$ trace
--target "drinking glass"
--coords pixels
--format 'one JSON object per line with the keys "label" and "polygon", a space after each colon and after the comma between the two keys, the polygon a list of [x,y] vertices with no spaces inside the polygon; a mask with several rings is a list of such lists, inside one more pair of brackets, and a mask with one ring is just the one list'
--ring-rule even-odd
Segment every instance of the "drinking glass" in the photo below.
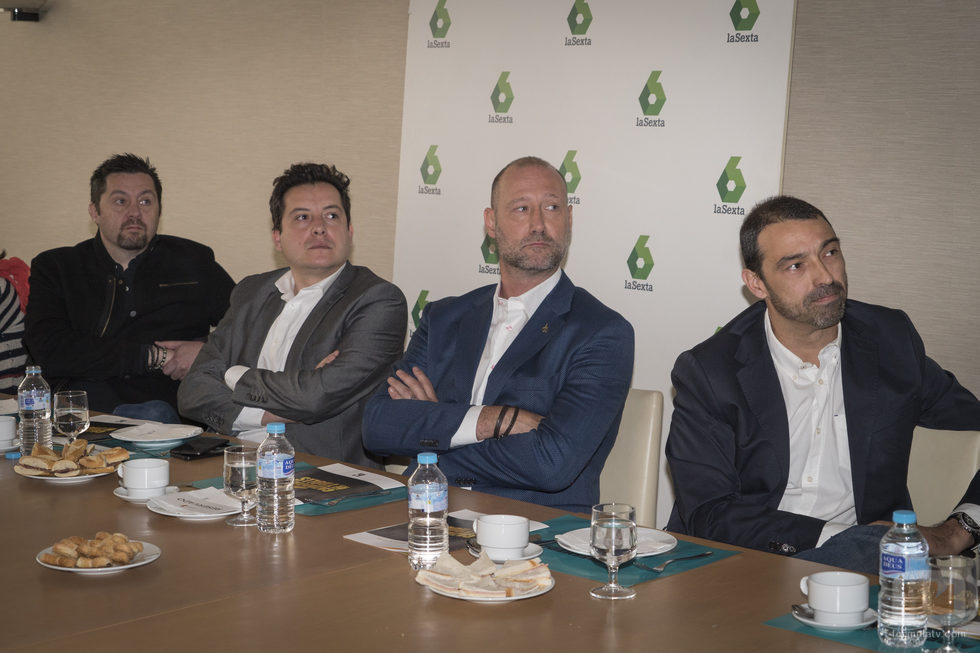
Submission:
{"label": "drinking glass", "polygon": [[974,559],[955,555],[929,557],[931,581],[927,594],[929,621],[931,626],[941,629],[943,633],[943,646],[938,650],[944,653],[954,653],[958,650],[955,644],[954,628],[968,623],[977,616],[978,609],[977,586],[977,569]]}
{"label": "drinking glass", "polygon": [[54,425],[58,431],[68,438],[69,444],[73,442],[77,436],[87,430],[90,425],[87,391],[72,390],[55,392],[53,407]]}
{"label": "drinking glass", "polygon": [[615,503],[593,505],[592,511],[590,543],[592,556],[607,565],[609,576],[607,584],[594,588],[590,592],[591,596],[598,598],[611,599],[633,598],[636,594],[635,589],[619,585],[617,579],[619,566],[635,557],[637,549],[637,533],[634,507],[627,504]]}
{"label": "drinking glass", "polygon": [[235,526],[251,526],[256,524],[256,518],[247,511],[247,504],[254,500],[257,490],[257,448],[240,445],[228,446],[224,451],[224,492],[233,497],[238,498],[241,502],[241,512],[225,521],[229,524]]}

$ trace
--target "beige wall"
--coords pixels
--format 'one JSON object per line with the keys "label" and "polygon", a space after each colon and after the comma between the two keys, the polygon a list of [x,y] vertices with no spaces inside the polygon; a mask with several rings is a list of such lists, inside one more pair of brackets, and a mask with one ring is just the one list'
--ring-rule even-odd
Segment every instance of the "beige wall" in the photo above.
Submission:
{"label": "beige wall", "polygon": [[234,279],[277,266],[271,242],[268,202],[272,179],[291,163],[302,160],[332,161],[352,177],[352,213],[355,232],[355,261],[391,278],[408,7],[408,0],[230,0],[197,3],[186,0],[48,0],[49,11],[40,23],[16,23],[0,14],[0,248],[27,260],[46,248],[75,243],[95,233],[87,214],[89,174],[109,154],[126,151],[148,155],[161,173],[164,190],[161,232],[185,236],[209,244]]}
{"label": "beige wall", "polygon": [[980,177],[980,86],[977,82],[980,68],[980,6],[973,0],[894,1],[798,0],[783,184],[786,193],[799,195],[823,209],[841,237],[847,262],[851,297],[904,309],[919,329],[928,353],[976,393],[980,392],[980,222],[977,196]]}
{"label": "beige wall", "polygon": [[[332,160],[351,175],[357,261],[391,278],[408,7],[408,0],[230,0],[219,2],[108,0],[48,0],[50,10],[41,23],[14,23],[0,15],[0,248],[28,260],[43,249],[76,242],[94,233],[87,215],[87,179],[92,169],[111,152],[132,151],[149,155],[162,173],[165,191],[162,231],[208,242],[235,279],[277,265],[269,237],[267,202],[272,179],[287,165],[298,160]],[[921,330],[929,352],[973,389],[980,389],[980,299],[976,186],[980,170],[977,71],[980,67],[980,14],[974,1],[800,0],[798,4],[784,178],[785,191],[805,197],[825,210],[845,242],[853,297],[905,308]]]}

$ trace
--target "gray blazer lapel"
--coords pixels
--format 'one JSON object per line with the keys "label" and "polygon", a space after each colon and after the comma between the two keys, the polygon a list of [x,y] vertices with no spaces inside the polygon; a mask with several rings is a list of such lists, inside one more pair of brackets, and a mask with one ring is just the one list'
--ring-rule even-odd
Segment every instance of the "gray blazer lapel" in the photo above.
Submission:
{"label": "gray blazer lapel", "polygon": [[269,289],[251,323],[241,323],[235,325],[241,330],[242,344],[241,354],[238,358],[239,363],[251,367],[255,367],[270,328],[284,307],[284,303],[281,298],[281,293],[273,282],[279,277],[274,277],[269,284]]}
{"label": "gray blazer lapel", "polygon": [[789,462],[789,438],[788,419],[780,385],[766,340],[763,319],[756,321],[746,331],[734,357],[744,366],[737,372],[737,378],[752,414],[759,423],[759,439],[770,441],[777,455],[781,475],[780,485],[784,487],[788,480]]}
{"label": "gray blazer lapel", "polygon": [[302,356],[310,340],[318,327],[329,315],[332,307],[345,296],[356,275],[356,271],[353,266],[348,263],[344,270],[324,294],[300,328],[287,356],[286,369],[302,369]]}
{"label": "gray blazer lapel", "polygon": [[848,319],[846,313],[842,324],[842,379],[853,487],[859,522],[866,489],[865,483],[868,465],[871,455],[871,435],[875,430],[880,410],[879,388],[880,384],[878,350],[876,343],[864,335],[863,325],[857,321]]}

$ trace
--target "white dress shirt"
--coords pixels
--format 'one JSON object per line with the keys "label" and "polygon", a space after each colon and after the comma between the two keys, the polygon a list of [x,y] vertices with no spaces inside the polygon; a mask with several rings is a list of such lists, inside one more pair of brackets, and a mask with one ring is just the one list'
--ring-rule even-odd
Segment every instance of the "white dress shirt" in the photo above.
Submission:
{"label": "white dress shirt", "polygon": [[[282,292],[281,299],[286,304],[271,326],[261,349],[256,368],[279,372],[283,371],[290,350],[298,332],[315,307],[345,268],[346,262],[339,270],[324,279],[296,292],[292,271],[286,271],[274,284]],[[261,441],[265,436],[265,430],[261,422],[265,412],[262,408],[246,406],[241,410],[232,427],[232,431],[240,431],[238,437],[251,441]],[[224,376],[225,384],[233,391],[240,379],[250,368],[240,365],[228,367]]]}
{"label": "white dress shirt", "polygon": [[499,281],[494,294],[494,303],[492,317],[487,339],[474,380],[471,397],[471,406],[451,441],[451,448],[471,444],[478,442],[476,429],[489,377],[496,365],[547,296],[557,285],[561,276],[561,270],[557,269],[554,274],[544,281],[521,295],[505,299],[501,298]]}

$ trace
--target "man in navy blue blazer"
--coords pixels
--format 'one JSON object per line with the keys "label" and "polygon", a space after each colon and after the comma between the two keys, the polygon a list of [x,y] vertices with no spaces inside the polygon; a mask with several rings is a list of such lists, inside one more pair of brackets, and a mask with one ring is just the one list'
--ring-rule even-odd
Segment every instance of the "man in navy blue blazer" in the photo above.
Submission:
{"label": "man in navy blue blazer", "polygon": [[630,323],[582,289],[575,287],[559,267],[570,245],[572,216],[565,180],[551,164],[535,157],[525,157],[509,163],[495,178],[491,190],[491,206],[484,211],[485,230],[496,242],[500,260],[500,283],[428,304],[405,354],[386,384],[367,404],[363,428],[365,448],[384,455],[413,455],[425,450],[439,453],[439,466],[453,485],[585,513],[599,500],[599,475],[616,437],[633,369],[634,335]]}
{"label": "man in navy blue blazer", "polygon": [[[917,425],[946,430],[980,430],[980,402],[926,354],[921,340],[905,312],[847,299],[847,277],[839,240],[825,216],[813,206],[797,198],[779,197],[762,202],[746,217],[741,230],[744,283],[759,300],[706,341],[679,356],[671,376],[677,393],[666,448],[677,500],[667,528],[683,533],[875,573],[877,569],[877,545],[895,510],[912,508],[906,482],[913,428]],[[934,554],[957,553],[977,543],[980,502],[980,471],[947,522],[934,527],[920,526]]]}

